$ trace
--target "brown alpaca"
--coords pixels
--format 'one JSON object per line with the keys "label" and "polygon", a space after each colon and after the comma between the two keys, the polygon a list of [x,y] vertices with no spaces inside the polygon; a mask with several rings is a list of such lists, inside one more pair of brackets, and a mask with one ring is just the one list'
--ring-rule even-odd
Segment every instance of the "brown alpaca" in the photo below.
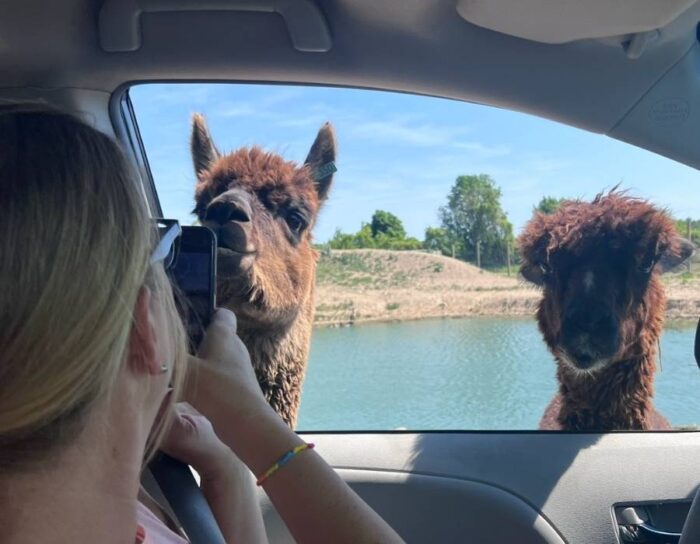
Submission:
{"label": "brown alpaca", "polygon": [[607,194],[600,194],[591,202],[567,201],[553,214],[536,213],[526,226],[518,241],[522,260],[521,273],[526,280],[542,287],[543,293],[537,312],[539,328],[548,347],[556,359],[559,391],[545,411],[539,428],[586,431],[669,429],[670,425],[652,406],[654,372],[656,368],[657,346],[662,331],[666,301],[660,275],[677,266],[692,254],[692,245],[679,236],[670,217],[644,200],[614,190]]}
{"label": "brown alpaca", "polygon": [[233,310],[238,317],[238,333],[248,349],[262,390],[272,406],[290,426],[295,426],[309,349],[314,309],[314,286],[317,255],[311,244],[311,232],[319,211],[327,196],[332,183],[336,148],[334,133],[330,123],[322,126],[303,165],[299,165],[256,147],[240,149],[227,155],[221,155],[213,143],[203,116],[196,114],[193,119],[191,146],[197,179],[194,211],[201,223],[216,231],[218,242],[218,305]]}

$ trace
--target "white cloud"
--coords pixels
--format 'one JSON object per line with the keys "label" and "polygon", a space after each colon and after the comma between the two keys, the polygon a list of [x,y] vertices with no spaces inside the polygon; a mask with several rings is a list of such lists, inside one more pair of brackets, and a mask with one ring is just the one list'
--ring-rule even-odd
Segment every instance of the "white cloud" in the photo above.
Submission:
{"label": "white cloud", "polygon": [[392,120],[378,121],[365,121],[352,126],[351,129],[354,135],[363,138],[391,143],[400,143],[418,146],[432,146],[449,145],[454,135],[453,131],[446,128],[424,123],[416,125],[410,124],[404,119],[396,118]]}
{"label": "white cloud", "polygon": [[255,117],[273,120],[278,119],[280,115],[270,111],[271,107],[282,105],[294,100],[301,96],[302,90],[294,88],[285,88],[264,95],[256,100],[245,100],[227,101],[220,105],[211,112],[211,115],[223,117]]}
{"label": "white cloud", "polygon": [[171,86],[145,84],[136,86],[129,91],[133,93],[146,96],[147,100],[141,100],[142,107],[151,105],[157,108],[177,106],[198,106],[207,104],[216,88],[211,85],[207,85],[191,84],[178,86],[176,92]]}
{"label": "white cloud", "polygon": [[321,125],[328,120],[326,116],[311,114],[312,115],[300,116],[278,116],[274,119],[275,125],[286,128],[308,128],[306,127],[320,128]]}
{"label": "white cloud", "polygon": [[477,142],[453,142],[453,147],[471,152],[478,156],[485,158],[490,158],[501,157],[509,155],[511,152],[510,148],[504,145],[498,145],[492,146]]}
{"label": "white cloud", "polygon": [[535,157],[529,161],[528,167],[537,172],[544,173],[559,171],[563,170],[571,166],[570,162],[561,158],[551,157]]}
{"label": "white cloud", "polygon": [[227,107],[222,107],[215,112],[215,115],[219,117],[229,118],[234,117],[242,117],[255,116],[259,114],[259,111],[249,103],[242,102],[240,103],[234,104]]}

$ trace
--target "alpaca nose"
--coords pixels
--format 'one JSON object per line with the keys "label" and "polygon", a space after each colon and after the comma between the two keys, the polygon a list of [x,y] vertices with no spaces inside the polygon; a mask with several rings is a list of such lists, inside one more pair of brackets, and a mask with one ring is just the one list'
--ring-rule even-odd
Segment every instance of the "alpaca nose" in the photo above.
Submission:
{"label": "alpaca nose", "polygon": [[230,221],[234,221],[242,223],[247,223],[251,221],[252,211],[250,204],[244,198],[236,196],[231,196],[224,198],[215,200],[209,204],[206,211],[204,220],[210,222],[223,225]]}

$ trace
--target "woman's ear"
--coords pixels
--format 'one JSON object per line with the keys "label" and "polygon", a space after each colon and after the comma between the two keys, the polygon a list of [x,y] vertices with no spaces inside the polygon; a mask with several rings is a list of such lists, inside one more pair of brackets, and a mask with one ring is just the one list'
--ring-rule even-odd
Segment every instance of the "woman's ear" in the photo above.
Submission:
{"label": "woman's ear", "polygon": [[133,314],[133,323],[129,341],[129,357],[128,363],[131,370],[135,373],[143,373],[151,375],[162,374],[161,364],[157,359],[158,350],[157,345],[156,324],[151,305],[152,293],[150,289],[144,286],[139,291]]}

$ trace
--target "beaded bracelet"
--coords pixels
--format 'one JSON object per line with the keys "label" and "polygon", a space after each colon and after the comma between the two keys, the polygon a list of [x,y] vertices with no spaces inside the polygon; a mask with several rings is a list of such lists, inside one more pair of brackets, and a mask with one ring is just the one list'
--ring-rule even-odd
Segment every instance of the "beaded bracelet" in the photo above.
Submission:
{"label": "beaded bracelet", "polygon": [[305,450],[314,448],[316,444],[310,443],[304,443],[283,454],[275,463],[260,476],[256,483],[257,486],[260,486],[275,473],[297,455]]}

